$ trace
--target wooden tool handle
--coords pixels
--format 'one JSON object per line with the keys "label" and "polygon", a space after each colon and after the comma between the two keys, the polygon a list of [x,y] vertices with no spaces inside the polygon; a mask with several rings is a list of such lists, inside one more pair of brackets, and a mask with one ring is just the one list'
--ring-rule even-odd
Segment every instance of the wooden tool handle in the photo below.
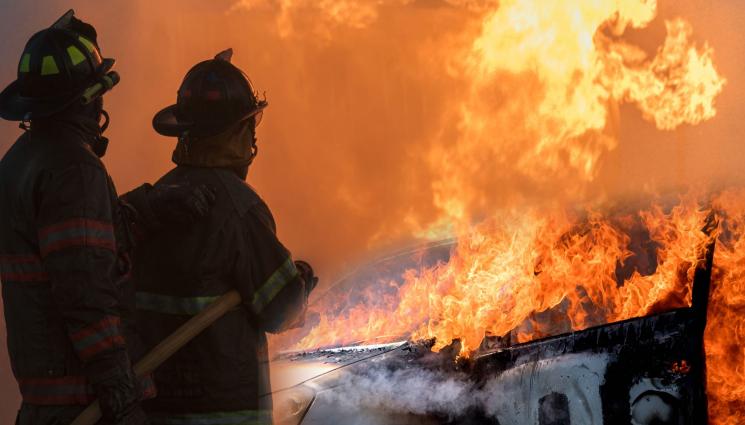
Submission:
{"label": "wooden tool handle", "polygon": [[[137,377],[140,378],[151,373],[181,348],[230,310],[238,306],[242,299],[237,291],[232,290],[220,297],[198,314],[190,319],[145,355],[134,367],[134,371]],[[70,425],[95,425],[101,417],[101,411],[98,401],[95,401],[76,417]]]}

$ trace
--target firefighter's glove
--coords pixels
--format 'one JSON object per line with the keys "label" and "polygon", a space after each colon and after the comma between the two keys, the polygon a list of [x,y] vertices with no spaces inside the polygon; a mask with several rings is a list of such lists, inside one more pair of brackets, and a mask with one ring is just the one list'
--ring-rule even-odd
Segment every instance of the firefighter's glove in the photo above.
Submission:
{"label": "firefighter's glove", "polygon": [[197,186],[177,185],[159,185],[154,187],[149,194],[149,199],[153,212],[161,223],[174,223],[183,225],[191,223],[207,215],[216,199],[215,191],[206,185],[202,184]]}
{"label": "firefighter's glove", "polygon": [[188,225],[207,215],[214,204],[216,197],[215,190],[204,184],[195,186],[178,184],[174,185],[161,185],[153,186],[146,184],[124,195],[125,201],[132,205],[138,213],[138,223],[151,232],[167,225]]}
{"label": "firefighter's glove", "polygon": [[141,392],[133,371],[125,361],[122,354],[118,353],[95,361],[88,365],[89,373],[89,378],[100,405],[102,418],[97,425],[149,425],[147,418],[140,405]]}
{"label": "firefighter's glove", "polygon": [[295,261],[295,265],[300,275],[305,283],[306,297],[309,296],[312,291],[317,285],[319,280],[317,276],[315,276],[314,271],[310,264],[306,262],[301,260]]}

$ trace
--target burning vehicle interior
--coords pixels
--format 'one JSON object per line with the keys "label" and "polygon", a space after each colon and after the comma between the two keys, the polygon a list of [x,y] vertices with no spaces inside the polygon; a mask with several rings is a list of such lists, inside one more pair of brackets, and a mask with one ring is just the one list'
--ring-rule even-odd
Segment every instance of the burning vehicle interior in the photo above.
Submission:
{"label": "burning vehicle interior", "polygon": [[[544,310],[530,312],[512,328],[472,329],[474,337],[483,336],[478,345],[464,349],[469,340],[453,340],[438,347],[435,339],[417,339],[417,320],[430,326],[432,309],[423,314],[404,304],[413,296],[432,297],[445,282],[436,282],[466,255],[457,243],[486,244],[488,240],[442,241],[371,263],[339,282],[311,308],[317,312],[291,340],[302,339],[296,349],[278,353],[274,361],[275,401],[282,423],[319,424],[323,423],[396,424],[442,423],[547,424],[693,424],[706,422],[707,411],[704,339],[718,221],[714,211],[680,203],[664,213],[661,208],[647,216],[617,215],[608,219],[589,216],[553,241],[556,251],[537,257],[525,285],[542,285],[540,274],[554,274],[562,255],[576,267],[594,269],[581,276],[607,281],[600,285],[574,283]],[[501,279],[489,272],[493,293],[482,293],[474,309],[500,310],[515,302],[513,293],[500,286],[519,280],[519,271]],[[643,288],[643,281],[662,286],[657,299],[641,299],[633,311],[626,305],[618,317],[609,316],[616,303],[629,298],[622,292]],[[597,265],[591,251],[601,241],[603,251],[611,248],[608,232],[617,231],[615,245],[628,250],[622,260],[606,255],[603,265]],[[490,258],[476,246],[466,248],[492,264],[479,267],[509,267],[504,258]],[[689,239],[667,233],[668,240],[658,239],[665,232],[680,232],[685,221],[695,238]],[[302,350],[303,344],[314,347],[319,342],[333,343],[325,348]],[[376,330],[369,317],[384,314]],[[676,253],[678,243],[693,245]],[[479,322],[469,318],[463,325]],[[477,272],[466,279],[479,279]],[[385,335],[385,329],[400,332]]]}

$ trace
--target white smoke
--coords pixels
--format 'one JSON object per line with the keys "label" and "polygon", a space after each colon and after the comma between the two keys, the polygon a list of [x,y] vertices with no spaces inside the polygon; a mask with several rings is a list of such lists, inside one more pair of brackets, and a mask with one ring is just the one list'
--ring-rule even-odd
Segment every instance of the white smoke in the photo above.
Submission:
{"label": "white smoke", "polygon": [[462,416],[470,410],[479,406],[485,398],[468,379],[463,373],[421,369],[417,367],[393,370],[382,367],[373,367],[362,371],[346,374],[341,379],[340,383],[343,387],[344,391],[333,391],[330,396],[333,403],[350,410],[364,408],[395,413],[422,415],[437,414],[452,417]]}
{"label": "white smoke", "polygon": [[610,355],[602,353],[573,353],[524,363],[490,376],[484,381],[474,380],[474,375],[454,368],[455,363],[429,363],[427,367],[415,364],[411,359],[382,364],[368,364],[348,371],[340,376],[337,387],[323,394],[324,402],[341,411],[356,412],[354,425],[369,425],[387,423],[407,415],[459,421],[464,418],[489,421],[496,417],[502,425],[519,425],[527,423],[538,423],[552,418],[563,420],[571,415],[572,423],[602,423],[603,419],[601,395],[599,389],[604,382]]}

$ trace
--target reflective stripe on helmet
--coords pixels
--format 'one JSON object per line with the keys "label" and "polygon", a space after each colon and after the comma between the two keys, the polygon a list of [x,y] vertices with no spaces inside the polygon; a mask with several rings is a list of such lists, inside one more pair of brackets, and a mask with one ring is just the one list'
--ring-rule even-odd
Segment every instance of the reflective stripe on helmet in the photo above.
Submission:
{"label": "reflective stripe on helmet", "polygon": [[30,63],[31,55],[28,53],[24,54],[23,54],[19,67],[19,72],[22,73],[28,73],[30,70]]}
{"label": "reflective stripe on helmet", "polygon": [[91,41],[86,38],[82,36],[79,36],[78,39],[89,51],[93,53],[98,51],[97,50],[95,46]]}
{"label": "reflective stripe on helmet", "polygon": [[82,62],[85,61],[85,57],[83,53],[76,47],[71,45],[67,49],[68,54],[71,60],[73,66],[77,65]]}
{"label": "reflective stripe on helmet", "polygon": [[101,55],[99,50],[91,41],[84,37],[80,36],[79,35],[78,40],[91,52],[93,61],[94,61],[96,66],[102,63]]}
{"label": "reflective stripe on helmet", "polygon": [[59,70],[56,62],[53,56],[44,56],[42,60],[41,73],[42,76],[47,75],[52,75],[59,74]]}

